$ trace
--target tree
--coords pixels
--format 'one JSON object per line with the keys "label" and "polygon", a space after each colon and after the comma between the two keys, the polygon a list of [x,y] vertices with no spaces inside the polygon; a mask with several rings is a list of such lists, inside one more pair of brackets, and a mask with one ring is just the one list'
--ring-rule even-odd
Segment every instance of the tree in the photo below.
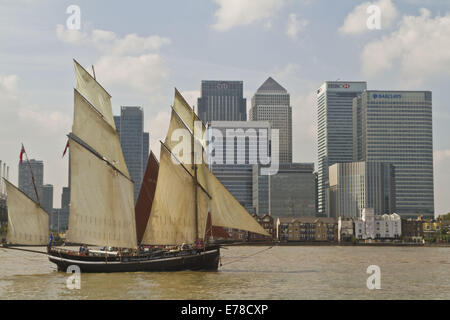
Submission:
{"label": "tree", "polygon": [[450,220],[450,211],[449,213],[442,215],[439,216],[439,218],[441,218],[443,220]]}

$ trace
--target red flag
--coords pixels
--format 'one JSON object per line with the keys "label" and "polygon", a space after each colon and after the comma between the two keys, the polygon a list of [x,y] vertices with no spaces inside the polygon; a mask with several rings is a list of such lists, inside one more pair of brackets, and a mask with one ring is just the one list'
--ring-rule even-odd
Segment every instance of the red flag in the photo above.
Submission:
{"label": "red flag", "polygon": [[68,148],[69,148],[69,139],[66,144],[66,146],[63,153],[62,157],[64,157]]}
{"label": "red flag", "polygon": [[25,152],[24,146],[22,144],[22,148],[20,154],[20,163],[24,162],[23,161],[23,155]]}

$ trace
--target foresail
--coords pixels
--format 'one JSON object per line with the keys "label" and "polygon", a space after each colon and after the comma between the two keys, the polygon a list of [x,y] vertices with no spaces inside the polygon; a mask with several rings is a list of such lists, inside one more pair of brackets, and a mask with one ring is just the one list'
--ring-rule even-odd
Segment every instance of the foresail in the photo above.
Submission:
{"label": "foresail", "polygon": [[186,125],[187,125],[191,132],[193,132],[197,141],[198,141],[202,144],[203,148],[206,148],[206,143],[205,136],[206,128],[202,122],[176,88],[175,91],[174,103],[173,108]]}
{"label": "foresail", "polygon": [[100,113],[108,124],[116,130],[112,111],[111,101],[111,97],[107,91],[81,66],[78,62],[74,60],[74,64],[77,84],[76,88]]}
{"label": "foresail", "polygon": [[210,205],[211,222],[213,226],[219,226],[227,228],[231,228],[249,231],[255,233],[262,234],[268,236],[269,235],[262,227],[232,195],[206,166],[200,166],[198,172],[199,180],[202,180],[206,181],[206,188],[211,196]]}
{"label": "foresail", "polygon": [[24,194],[7,180],[5,178],[5,182],[7,194],[8,216],[8,224],[7,237],[6,239],[8,243],[26,245],[45,245],[48,243],[49,235],[49,216],[38,204]]}
{"label": "foresail", "polygon": [[87,144],[129,178],[130,177],[121,147],[119,137],[117,131],[105,121],[103,117],[94,108],[79,91],[75,89],[74,92],[74,119],[72,131],[75,135]]}
{"label": "foresail", "polygon": [[69,221],[69,228],[66,241],[74,243],[84,243],[92,245],[107,246],[126,248],[137,248],[137,242],[134,206],[133,182],[109,165],[102,159],[71,138],[70,145],[71,203]]}
{"label": "foresail", "polygon": [[153,152],[151,152],[147,163],[147,167],[144,175],[139,194],[136,204],[135,209],[136,228],[138,244],[141,242],[150,216],[151,210],[156,188],[159,168],[159,164]]}
{"label": "foresail", "polygon": [[201,146],[198,140],[194,140],[195,144],[194,148],[195,154],[195,159],[192,158],[192,134],[175,111],[176,110],[172,110],[170,123],[164,144],[175,156],[184,166],[188,170],[193,177],[194,171],[192,164],[193,160],[196,165],[202,164],[203,151]]}
{"label": "foresail", "polygon": [[[160,159],[160,164],[156,189],[151,211],[147,226],[142,240],[142,244],[153,245],[178,245],[184,243],[194,243],[196,239],[195,214],[195,196],[193,180],[190,174],[179,164],[173,158],[169,151],[163,146],[161,146]],[[206,210],[198,210],[203,213]],[[198,221],[203,220],[200,216]]]}

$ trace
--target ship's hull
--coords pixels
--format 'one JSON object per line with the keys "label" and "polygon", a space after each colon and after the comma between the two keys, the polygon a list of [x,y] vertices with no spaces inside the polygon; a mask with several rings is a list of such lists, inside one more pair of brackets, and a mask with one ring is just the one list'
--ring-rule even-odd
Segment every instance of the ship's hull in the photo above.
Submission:
{"label": "ship's hull", "polygon": [[50,261],[56,264],[59,271],[66,271],[68,267],[74,265],[79,267],[82,273],[101,273],[124,272],[161,272],[190,270],[195,271],[217,271],[220,257],[220,248],[216,247],[199,252],[181,255],[168,255],[156,257],[144,257],[140,256],[134,257],[131,256],[119,258],[107,258],[72,255],[66,254],[56,251],[50,250],[48,256]]}

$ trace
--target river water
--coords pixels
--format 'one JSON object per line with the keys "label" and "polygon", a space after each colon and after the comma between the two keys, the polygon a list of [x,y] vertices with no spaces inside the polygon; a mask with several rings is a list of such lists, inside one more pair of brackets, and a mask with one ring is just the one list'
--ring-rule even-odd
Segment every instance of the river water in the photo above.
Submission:
{"label": "river water", "polygon": [[[0,248],[0,299],[221,299],[235,300],[240,299],[450,299],[450,248],[428,247],[367,247],[315,246],[279,246],[269,247],[253,246],[243,247],[239,246],[221,250],[223,266],[216,272],[135,273],[97,274],[81,274],[81,289],[68,289],[66,283],[69,275],[58,271],[45,255],[31,253]],[[381,289],[369,290],[366,283],[369,276],[366,269],[371,265],[380,266],[381,276]]]}

